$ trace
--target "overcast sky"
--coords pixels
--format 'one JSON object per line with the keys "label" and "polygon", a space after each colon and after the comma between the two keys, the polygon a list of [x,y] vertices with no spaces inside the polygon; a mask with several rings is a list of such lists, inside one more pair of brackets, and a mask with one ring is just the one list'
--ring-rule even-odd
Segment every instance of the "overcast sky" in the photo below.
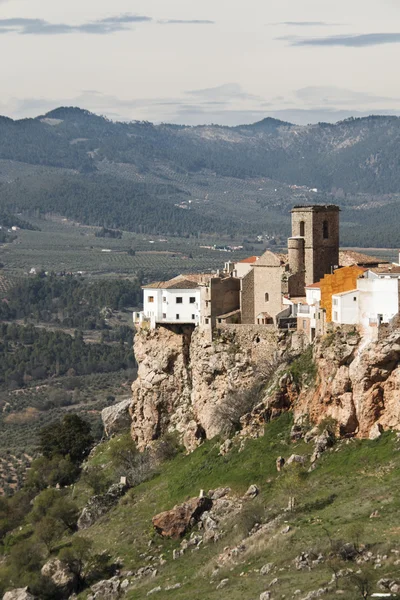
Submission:
{"label": "overcast sky", "polygon": [[400,79],[398,72],[400,53],[400,0],[112,0],[0,0],[0,69],[1,79],[0,114],[16,118],[39,115],[61,105],[75,105],[116,119],[193,124],[206,123],[235,124],[252,122],[270,116],[302,124],[370,114],[400,114]]}

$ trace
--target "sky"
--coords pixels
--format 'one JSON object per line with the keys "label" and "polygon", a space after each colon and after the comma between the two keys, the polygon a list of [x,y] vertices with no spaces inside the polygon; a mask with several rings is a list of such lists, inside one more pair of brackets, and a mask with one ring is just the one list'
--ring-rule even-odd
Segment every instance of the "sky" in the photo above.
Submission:
{"label": "sky", "polygon": [[193,0],[13,0],[0,0],[0,114],[16,119],[41,115],[59,106],[78,106],[116,120],[143,120],[193,125],[213,123],[232,125],[255,122],[266,117],[273,117],[302,125],[322,121],[334,122],[352,116],[365,116],[369,114],[400,114],[400,79],[398,72],[400,53],[400,0]]}

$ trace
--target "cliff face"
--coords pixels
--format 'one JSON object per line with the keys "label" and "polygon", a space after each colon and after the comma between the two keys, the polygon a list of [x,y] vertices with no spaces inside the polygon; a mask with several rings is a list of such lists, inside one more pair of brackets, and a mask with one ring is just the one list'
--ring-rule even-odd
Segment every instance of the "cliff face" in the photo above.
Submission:
{"label": "cliff face", "polygon": [[[132,425],[132,435],[141,450],[166,431],[178,431],[187,450],[192,450],[205,438],[212,438],[223,430],[225,424],[218,414],[218,409],[231,394],[250,389],[254,382],[256,369],[268,364],[287,351],[288,343],[285,335],[279,335],[272,329],[251,327],[238,331],[232,330],[221,331],[218,338],[211,342],[202,331],[184,327],[174,330],[163,328],[151,331],[140,328],[135,337],[135,355],[139,364],[138,378],[132,386],[133,402],[131,407]],[[290,336],[290,344],[298,348],[300,341]]]}
{"label": "cliff face", "polygon": [[219,337],[212,342],[199,329],[183,328],[173,330],[162,328],[152,331],[140,329],[135,338],[135,354],[139,365],[138,378],[132,386],[133,400],[130,410],[132,421],[132,435],[141,450],[167,431],[176,431],[189,452],[205,439],[227,431],[223,413],[226,407],[243,400],[263,372],[276,365],[277,373],[257,401],[241,419],[242,435],[258,436],[262,433],[265,422],[287,410],[293,410],[296,424],[306,421],[317,424],[328,417],[335,419],[341,435],[355,435],[361,437],[375,437],[383,429],[400,429],[400,328],[394,330],[383,339],[368,343],[354,329],[342,328],[315,341],[313,351],[316,374],[314,383],[302,384],[294,381],[287,359],[299,354],[304,347],[302,337],[297,334],[282,334],[268,328],[249,327],[220,330]]}
{"label": "cliff face", "polygon": [[328,416],[337,420],[341,434],[352,434],[362,437],[374,437],[380,430],[389,428],[400,429],[400,329],[395,329],[384,339],[368,343],[355,331],[340,329],[317,341],[314,348],[314,359],[318,372],[315,387],[300,392],[293,405],[295,416],[299,422],[306,415],[312,423],[318,423]]}

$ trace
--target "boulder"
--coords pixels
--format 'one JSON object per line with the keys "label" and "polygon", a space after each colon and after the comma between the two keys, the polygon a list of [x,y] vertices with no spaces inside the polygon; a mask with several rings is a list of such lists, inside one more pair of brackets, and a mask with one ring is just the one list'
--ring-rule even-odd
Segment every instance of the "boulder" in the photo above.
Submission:
{"label": "boulder", "polygon": [[103,580],[91,586],[91,591],[93,592],[93,596],[94,600],[116,600],[119,596],[120,586],[120,582],[119,578],[115,576],[108,580]]}
{"label": "boulder", "polygon": [[333,446],[335,439],[332,433],[325,429],[320,435],[315,438],[314,442],[315,444],[313,454],[311,458],[312,465],[322,454],[324,452],[329,448]]}
{"label": "boulder", "polygon": [[305,457],[300,455],[292,454],[288,459],[286,462],[286,465],[290,465],[294,463],[304,465],[306,461],[306,459]]}
{"label": "boulder", "polygon": [[380,423],[376,422],[372,427],[370,430],[369,435],[369,439],[372,440],[378,439],[382,434],[384,430],[383,429],[382,425]]}
{"label": "boulder", "polygon": [[71,572],[70,567],[58,559],[55,558],[50,560],[42,567],[41,572],[43,576],[48,578],[61,590],[70,593],[74,590],[77,582],[77,578],[75,574]]}
{"label": "boulder", "polygon": [[120,498],[125,494],[129,487],[127,484],[120,483],[118,484],[113,484],[105,494],[93,496],[88,502],[82,511],[78,521],[78,529],[86,529],[95,523],[100,517],[108,512],[113,506],[117,504]]}
{"label": "boulder", "polygon": [[131,426],[132,420],[129,411],[132,404],[132,399],[128,398],[112,406],[104,408],[101,413],[101,417],[103,422],[105,432],[107,436],[129,430]]}
{"label": "boulder", "polygon": [[245,494],[244,497],[247,498],[255,498],[259,493],[259,488],[254,484],[252,484],[248,489]]}
{"label": "boulder", "polygon": [[28,591],[28,587],[24,587],[26,588],[20,588],[9,591],[4,594],[3,599],[4,600],[35,600],[35,597]]}
{"label": "boulder", "polygon": [[173,509],[161,513],[153,517],[152,522],[154,527],[158,533],[164,537],[168,537],[174,539],[178,539],[184,535],[193,525],[199,521],[202,514],[206,511],[210,510],[212,506],[212,500],[206,497],[194,498],[180,505],[175,506]]}

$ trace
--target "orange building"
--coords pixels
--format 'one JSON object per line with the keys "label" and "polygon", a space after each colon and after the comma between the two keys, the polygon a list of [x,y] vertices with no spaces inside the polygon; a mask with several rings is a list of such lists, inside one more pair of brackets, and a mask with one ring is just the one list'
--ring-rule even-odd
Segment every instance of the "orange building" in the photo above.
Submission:
{"label": "orange building", "polygon": [[333,295],[357,289],[357,279],[364,273],[366,269],[356,265],[336,269],[333,274],[325,275],[318,284],[321,290],[321,295],[320,308],[324,309],[326,313],[326,322],[332,322],[332,297]]}

